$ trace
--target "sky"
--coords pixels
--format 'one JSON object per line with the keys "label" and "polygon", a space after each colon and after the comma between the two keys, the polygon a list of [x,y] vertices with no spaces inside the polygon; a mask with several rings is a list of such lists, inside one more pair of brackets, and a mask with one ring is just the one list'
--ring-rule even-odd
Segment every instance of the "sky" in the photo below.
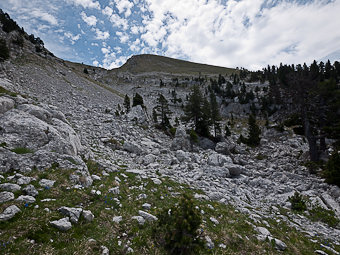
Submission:
{"label": "sky", "polygon": [[7,13],[27,32],[41,38],[47,48],[57,56],[64,59],[110,69],[122,66],[131,55],[144,54],[156,54],[195,62],[228,67],[242,67],[253,70],[261,69],[268,65],[310,63],[314,60],[323,61],[329,58],[332,62],[340,59],[340,0],[172,0],[11,0],[0,0],[0,8]]}

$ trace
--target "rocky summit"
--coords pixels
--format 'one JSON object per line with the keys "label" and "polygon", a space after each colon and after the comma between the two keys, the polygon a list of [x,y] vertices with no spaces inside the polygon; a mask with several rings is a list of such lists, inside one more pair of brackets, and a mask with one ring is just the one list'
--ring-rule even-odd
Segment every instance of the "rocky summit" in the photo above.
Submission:
{"label": "rocky summit", "polygon": [[[269,124],[265,125],[265,117],[258,120],[261,136],[259,146],[250,146],[240,141],[240,135],[247,136],[247,117],[251,111],[252,103],[241,104],[236,97],[226,105],[217,97],[222,126],[228,125],[231,134],[214,140],[212,128],[208,137],[193,132],[193,122],[184,120],[185,107],[195,85],[205,83],[217,76],[209,67],[203,82],[195,70],[195,65],[190,62],[190,73],[180,72],[172,73],[156,69],[147,69],[148,62],[152,61],[152,66],[157,66],[157,57],[143,56],[135,57],[120,69],[108,70],[65,61],[56,57],[43,47],[37,53],[36,46],[19,31],[5,32],[0,29],[0,36],[10,50],[10,56],[0,64],[0,254],[146,254],[167,254],[166,248],[154,233],[164,217],[163,209],[170,215],[180,203],[183,194],[191,195],[194,206],[201,220],[195,238],[204,244],[198,254],[340,254],[340,187],[325,182],[320,174],[311,173],[308,164],[309,145],[304,135],[294,133],[293,128],[285,127],[280,131],[277,127],[278,113],[267,120]],[[160,128],[161,116],[153,118],[153,109],[157,109],[159,93],[169,101],[170,128]],[[257,87],[262,89],[252,100],[255,106],[268,86],[267,82],[246,82],[246,90]],[[293,198],[297,193],[307,208],[301,212],[294,210]],[[132,106],[136,93],[142,97],[143,103]],[[13,38],[23,37],[22,45],[13,44]],[[131,110],[126,108],[126,96],[131,98]],[[228,74],[222,84],[232,80]],[[238,74],[237,70],[228,69],[228,72]],[[162,58],[162,67],[169,60]],[[235,90],[241,90],[241,86],[235,85]],[[176,61],[170,61],[176,68]]]}

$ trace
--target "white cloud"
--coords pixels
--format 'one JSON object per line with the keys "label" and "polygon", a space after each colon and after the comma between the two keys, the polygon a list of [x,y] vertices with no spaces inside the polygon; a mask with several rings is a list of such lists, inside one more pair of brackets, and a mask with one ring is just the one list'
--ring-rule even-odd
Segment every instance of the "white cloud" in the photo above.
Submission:
{"label": "white cloud", "polygon": [[29,14],[31,17],[38,18],[49,23],[54,26],[58,25],[58,21],[56,17],[50,14],[43,10],[39,9],[32,9]]}
{"label": "white cloud", "polygon": [[145,32],[140,37],[152,51],[163,49],[168,56],[187,58],[194,61],[231,67],[240,66],[251,68],[257,68],[270,64],[308,62],[339,50],[340,22],[338,15],[340,11],[340,1],[327,2],[322,0],[316,0],[301,4],[294,1],[277,1],[273,7],[261,8],[268,2],[263,0],[229,0],[224,4],[219,1],[187,0],[164,1],[146,0],[148,9],[152,15],[144,16],[143,21]]}
{"label": "white cloud", "polygon": [[109,38],[110,37],[110,33],[107,31],[102,31],[97,28],[94,30],[96,34],[96,39],[101,40],[105,40]]}
{"label": "white cloud", "polygon": [[114,0],[115,4],[116,4],[116,8],[117,8],[120,14],[124,12],[125,12],[124,14],[126,18],[130,16],[131,14],[131,9],[134,5],[135,4],[127,0]]}
{"label": "white cloud", "polygon": [[81,36],[80,34],[74,35],[70,32],[65,32],[64,35],[66,38],[69,38],[73,46],[74,43],[75,45],[75,42],[79,40]]}
{"label": "white cloud", "polygon": [[116,34],[119,38],[121,43],[126,43],[129,39],[129,37],[127,33],[122,33],[124,32],[117,31]]}
{"label": "white cloud", "polygon": [[99,64],[100,63],[96,60],[94,60],[93,63],[94,66],[98,66]]}
{"label": "white cloud", "polygon": [[97,18],[95,16],[91,15],[92,16],[87,16],[85,12],[81,12],[81,16],[83,21],[89,26],[96,26],[97,22]]}
{"label": "white cloud", "polygon": [[100,10],[100,5],[98,1],[88,0],[65,0],[69,3],[73,4],[77,6],[82,6],[84,8],[89,8],[96,9]]}

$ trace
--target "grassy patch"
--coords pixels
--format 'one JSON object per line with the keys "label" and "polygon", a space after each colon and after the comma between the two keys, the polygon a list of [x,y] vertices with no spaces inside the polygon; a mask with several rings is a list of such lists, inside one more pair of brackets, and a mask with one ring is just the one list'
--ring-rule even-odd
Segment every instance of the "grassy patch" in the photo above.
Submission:
{"label": "grassy patch", "polygon": [[[183,193],[193,196],[196,192],[202,195],[202,191],[193,189],[189,186],[177,183],[167,178],[160,178],[162,183],[157,185],[150,179],[145,179],[135,174],[126,172],[127,166],[123,162],[119,162],[119,171],[111,173],[107,176],[102,174],[103,168],[94,161],[88,161],[87,165],[91,174],[96,174],[101,177],[101,181],[96,181],[92,187],[83,189],[74,189],[69,182],[69,175],[74,171],[54,168],[41,172],[37,171],[30,173],[31,176],[37,179],[31,183],[39,189],[39,179],[45,178],[57,181],[51,189],[41,188],[37,197],[37,202],[28,206],[15,202],[22,211],[18,216],[7,222],[0,223],[0,241],[6,244],[0,246],[0,254],[22,254],[28,251],[32,254],[100,254],[102,245],[108,247],[111,254],[126,254],[129,246],[134,250],[131,254],[167,254],[157,239],[151,236],[156,223],[146,222],[143,226],[131,217],[139,215],[138,211],[143,210],[155,215],[178,204]],[[216,247],[212,249],[202,249],[196,254],[278,254],[268,241],[261,242],[256,239],[256,234],[252,225],[255,224],[248,216],[239,212],[232,206],[210,201],[193,199],[193,203],[201,215],[202,221],[199,227],[200,236],[210,236]],[[281,254],[313,254],[320,244],[311,242],[309,238],[285,224],[274,219],[266,219],[270,224],[270,232],[277,238],[285,242],[289,248]],[[72,229],[66,232],[61,232],[51,226],[49,222],[64,217],[57,210],[60,206],[81,207],[87,210],[91,210],[95,217],[93,222],[86,222],[81,218],[79,224],[73,224]],[[122,216],[123,220],[119,223],[114,223],[111,219],[115,216]],[[0,212],[9,205],[14,201],[0,205]],[[144,203],[150,203],[152,207],[148,210],[142,208]],[[119,187],[119,194],[112,193],[108,190]],[[210,219],[212,216],[220,223],[216,225]],[[56,199],[42,203],[45,198]],[[92,189],[99,190],[100,194],[91,192]],[[219,244],[224,244],[227,248],[220,248]],[[48,213],[44,208],[50,208]],[[40,208],[33,208],[36,204]]]}
{"label": "grassy patch", "polygon": [[19,148],[15,148],[11,150],[13,152],[17,154],[23,154],[34,153],[34,151],[28,148],[22,147],[17,147]]}
{"label": "grassy patch", "polygon": [[1,86],[0,87],[0,94],[5,94],[15,97],[17,96],[17,93],[16,93],[9,91]]}

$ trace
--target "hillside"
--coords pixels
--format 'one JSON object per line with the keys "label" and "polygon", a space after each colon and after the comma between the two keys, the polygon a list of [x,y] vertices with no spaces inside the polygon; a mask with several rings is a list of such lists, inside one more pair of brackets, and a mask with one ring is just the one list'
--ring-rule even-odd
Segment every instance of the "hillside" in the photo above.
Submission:
{"label": "hillside", "polygon": [[156,72],[166,73],[175,75],[176,74],[198,75],[201,74],[202,76],[207,75],[218,75],[220,74],[225,75],[229,75],[237,70],[234,69],[195,63],[187,61],[161,56],[147,54],[132,56],[124,65],[117,69],[117,71],[126,72],[130,72],[133,74],[138,74]]}
{"label": "hillside", "polygon": [[[310,174],[310,166],[320,169],[308,160],[309,147],[305,137],[294,132],[295,125],[280,126],[279,118],[283,116],[278,103],[267,104],[266,112],[261,112],[270,91],[268,81],[249,82],[249,76],[225,75],[228,69],[197,64],[156,56],[135,56],[120,68],[112,71],[59,59],[43,47],[43,43],[13,25],[13,21],[7,20],[14,30],[0,28],[1,53],[0,66],[0,254],[146,254],[169,254],[174,246],[188,254],[277,254],[305,255],[314,254],[340,254],[340,187],[328,184],[319,174]],[[220,121],[221,127],[230,126],[230,136],[204,137],[193,133],[193,123],[182,119],[185,105],[197,86],[202,95],[209,96],[209,91],[216,91],[218,106],[222,116]],[[161,94],[169,103],[169,121],[173,128],[160,129],[151,116]],[[253,148],[240,141],[241,135],[248,137],[247,116],[255,110],[262,141]],[[130,106],[136,93],[142,96],[145,105]],[[205,70],[212,80],[200,77],[196,70]],[[129,112],[123,104],[126,95],[131,99]],[[174,70],[180,70],[180,75],[174,75]],[[168,238],[177,232],[176,239]],[[332,148],[328,138],[327,149]],[[179,254],[177,249],[172,254]]]}

